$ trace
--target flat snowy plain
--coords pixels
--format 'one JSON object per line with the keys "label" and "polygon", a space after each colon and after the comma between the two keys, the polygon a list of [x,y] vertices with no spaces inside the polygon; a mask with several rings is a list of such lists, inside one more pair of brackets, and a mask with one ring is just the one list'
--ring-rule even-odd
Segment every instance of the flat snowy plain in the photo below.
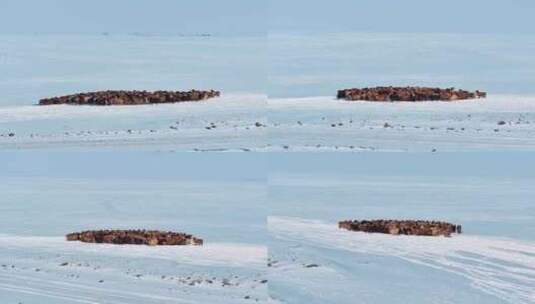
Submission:
{"label": "flat snowy plain", "polygon": [[[269,54],[265,54],[265,37],[185,37],[173,35],[6,35],[0,41],[0,150],[0,193],[0,303],[251,303],[256,302],[319,303],[535,303],[535,227],[533,157],[535,146],[535,96],[533,92],[533,37],[459,35],[350,33],[337,35],[269,35]],[[39,98],[87,91],[113,89],[192,89],[221,89],[223,97],[198,103],[110,107],[64,106],[36,107]],[[393,103],[346,102],[334,99],[337,88],[393,84],[437,86],[487,90],[490,98],[463,102]],[[63,241],[66,233],[83,229],[136,227],[185,231],[206,239],[203,247],[142,247],[83,244]],[[363,234],[337,230],[336,223],[343,218],[435,218],[463,224],[465,234],[448,238],[421,238]],[[171,151],[255,151],[272,153],[164,153]],[[366,153],[372,151],[402,151],[418,153]],[[364,153],[298,153],[313,151],[324,152],[343,151]]]}
{"label": "flat snowy plain", "polygon": [[278,150],[285,146],[294,151],[407,151],[412,152],[445,151],[524,150],[533,150],[535,146],[535,98],[514,96],[491,96],[487,99],[452,102],[396,103],[382,103],[355,101],[341,101],[330,97],[270,99],[268,117],[269,123],[269,149]]}
{"label": "flat snowy plain", "polygon": [[[533,151],[535,147],[535,97],[533,79],[535,40],[533,36],[437,34],[396,34],[380,33],[298,34],[270,33],[267,45],[265,36],[238,37],[216,36],[208,37],[136,33],[135,34],[50,35],[46,34],[2,35],[0,42],[0,149],[128,150],[175,151],[467,151],[517,150]],[[89,91],[114,89],[137,90],[188,90],[193,88],[222,90],[222,97],[204,102],[141,106],[99,107],[81,106],[35,106],[41,98]],[[345,102],[334,99],[337,89],[377,85],[412,85],[450,87],[488,91],[489,99],[460,102],[392,103]]]}
{"label": "flat snowy plain", "polygon": [[[225,154],[224,159],[193,154],[174,157],[160,153],[54,153],[45,155],[35,152],[1,153],[6,163],[0,175],[2,198],[0,208],[0,303],[250,303],[267,302],[266,261],[267,257],[266,236],[265,169],[259,160]],[[125,246],[66,242],[64,235],[75,230],[106,229],[154,229],[186,232],[204,238],[204,246]]]}
{"label": "flat snowy plain", "polygon": [[[269,246],[269,292],[273,298],[289,303],[531,303],[535,300],[535,211],[533,205],[535,176],[525,164],[533,164],[535,160],[530,153],[430,153],[401,154],[394,158],[375,153],[329,155],[325,154],[291,153],[272,159],[268,196],[270,207],[268,229],[272,239]],[[447,237],[394,236],[338,230],[337,221],[348,219],[377,219],[381,218],[426,219],[442,220],[463,225],[463,234]]]}
{"label": "flat snowy plain", "polygon": [[187,103],[160,105],[99,107],[91,106],[20,106],[0,108],[0,149],[30,149],[43,148],[79,150],[103,149],[107,150],[130,149],[160,151],[383,151],[433,152],[438,151],[535,151],[535,97],[517,96],[491,96],[487,99],[451,102],[397,103],[352,102],[337,100],[330,97],[269,99],[265,96],[252,94],[229,94],[222,97],[197,103]]}

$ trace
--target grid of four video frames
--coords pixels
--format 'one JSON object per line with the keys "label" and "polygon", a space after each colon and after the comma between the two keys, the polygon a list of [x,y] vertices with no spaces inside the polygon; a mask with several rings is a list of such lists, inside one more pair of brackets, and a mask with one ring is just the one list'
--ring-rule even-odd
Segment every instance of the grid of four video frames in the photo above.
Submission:
{"label": "grid of four video frames", "polygon": [[535,304],[535,22],[533,1],[329,0],[159,0],[70,1],[66,0],[0,0],[0,304],[244,304],[251,303],[294,304],[473,304]]}

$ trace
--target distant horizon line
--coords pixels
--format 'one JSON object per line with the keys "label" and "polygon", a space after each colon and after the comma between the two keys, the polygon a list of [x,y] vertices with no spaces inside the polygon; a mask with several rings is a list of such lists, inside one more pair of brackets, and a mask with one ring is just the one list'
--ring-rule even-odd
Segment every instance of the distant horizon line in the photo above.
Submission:
{"label": "distant horizon line", "polygon": [[170,32],[164,31],[160,32],[150,31],[145,32],[139,31],[126,32],[122,31],[89,31],[71,32],[49,31],[36,31],[30,32],[26,31],[16,32],[8,32],[0,31],[0,35],[95,35],[104,36],[121,35],[147,37],[154,36],[167,36],[190,37],[213,37],[236,36],[253,36],[286,35],[315,35],[313,34],[324,35],[361,34],[396,34],[400,35],[407,34],[431,34],[454,35],[497,35],[534,36],[535,33],[525,32],[518,32],[514,33],[506,32],[458,32],[436,31],[381,31],[359,30],[268,30],[260,32],[256,31],[250,32],[236,32],[232,33],[228,32]]}
{"label": "distant horizon line", "polygon": [[167,36],[190,37],[205,37],[238,36],[251,36],[266,35],[266,32],[239,32],[233,33],[211,32],[151,32],[153,31],[148,32],[132,31],[134,32],[112,31],[105,31],[85,32],[87,31],[73,32],[45,31],[41,32],[37,31],[31,32],[24,31],[18,32],[8,32],[0,31],[0,35],[91,35],[106,36],[119,35],[138,36],[142,37],[159,36]]}

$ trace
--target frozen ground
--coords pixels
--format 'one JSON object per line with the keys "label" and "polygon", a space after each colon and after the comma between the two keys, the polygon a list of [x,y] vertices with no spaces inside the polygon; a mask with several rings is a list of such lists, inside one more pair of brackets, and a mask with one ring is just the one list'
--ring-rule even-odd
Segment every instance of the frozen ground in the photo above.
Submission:
{"label": "frozen ground", "polygon": [[73,243],[67,243],[63,237],[38,237],[0,236],[0,243],[2,247],[0,273],[0,299],[4,303],[204,303],[216,301],[220,303],[243,303],[266,302],[267,287],[264,272],[267,249],[263,246],[236,244],[214,243],[199,247],[179,248],[171,246],[157,247],[122,246]]}
{"label": "frozen ground", "polygon": [[[534,79],[535,64],[532,54],[535,49],[535,35],[512,35],[404,33],[271,33],[268,40],[269,84],[267,90],[270,101],[269,118],[269,150],[312,151],[432,151],[533,150],[535,110]],[[333,97],[339,89],[382,85],[455,87],[471,90],[479,89],[490,92],[488,100],[450,104],[438,103],[412,104],[379,104],[334,102]],[[504,125],[497,124],[504,120]]]}
{"label": "frozen ground", "polygon": [[[398,155],[394,158],[381,154],[346,154],[335,157],[322,154],[307,155],[298,153],[271,159],[273,169],[270,173],[268,199],[270,206],[268,229],[272,238],[269,247],[269,279],[271,296],[285,303],[533,303],[535,299],[535,213],[532,202],[534,177],[527,167],[534,163],[533,155],[519,153],[451,153]],[[445,238],[398,236],[342,231],[337,228],[337,221],[344,219],[371,219],[376,218],[439,219],[463,225],[463,234]]]}
{"label": "frozen ground", "polygon": [[342,101],[329,97],[270,99],[268,116],[269,146],[271,150],[312,151],[408,151],[412,152],[447,151],[533,150],[535,146],[535,97],[519,96],[492,95],[487,99],[458,102],[394,103],[378,103],[355,101]]}
{"label": "frozen ground", "polygon": [[9,149],[59,148],[64,149],[98,149],[111,150],[138,149],[158,151],[380,151],[408,151],[412,152],[515,150],[533,151],[535,147],[535,97],[521,96],[491,95],[488,99],[457,102],[393,103],[349,102],[328,97],[268,99],[262,95],[244,94],[228,94],[223,97],[198,103],[188,103],[164,105],[103,107],[83,106],[21,106],[0,108],[0,148]]}
{"label": "frozen ground", "polygon": [[[267,257],[266,234],[265,174],[261,159],[248,159],[225,154],[224,165],[218,157],[199,157],[206,154],[187,154],[177,157],[155,153],[66,153],[58,152],[46,155],[36,152],[2,153],[3,169],[0,175],[2,198],[0,212],[0,303],[254,303],[267,301],[266,261]],[[64,234],[74,231],[105,228],[130,229],[140,228],[170,230],[190,233],[204,239],[205,246],[163,246],[159,247],[92,244],[65,241]]]}
{"label": "frozen ground", "polygon": [[[102,150],[127,149],[162,151],[234,150],[241,151],[265,146],[265,116],[267,101],[265,96],[252,94],[230,94],[203,102],[136,106],[118,106],[106,107],[61,105],[55,106],[17,106],[0,108],[0,146],[4,149],[58,148],[77,149],[98,149]],[[14,134],[11,138],[8,133]]]}
{"label": "frozen ground", "polygon": [[[535,36],[520,35],[393,34],[381,33],[297,34],[271,33],[267,42],[265,36],[241,37],[186,37],[178,35],[2,35],[0,45],[0,149],[42,149],[188,151],[449,151],[534,150],[535,97],[532,53],[535,48]],[[207,102],[127,107],[32,106],[41,98],[85,91],[113,89],[187,90],[192,88],[221,90],[224,96]],[[454,103],[386,104],[336,101],[333,97],[338,89],[376,85],[421,85],[485,90],[489,92],[489,99]]]}
{"label": "frozen ground", "polygon": [[450,238],[441,238],[381,235],[341,231],[334,222],[296,218],[269,217],[268,223],[270,231],[280,244],[269,250],[272,255],[270,262],[270,293],[276,298],[288,303],[452,303],[533,303],[535,299],[535,243],[504,239],[498,239],[475,235],[457,236]]}
{"label": "frozen ground", "polygon": [[[251,36],[187,36],[175,34],[122,34],[105,33],[101,34],[0,34],[0,149],[57,148],[87,150],[91,149],[110,150],[130,148],[138,150],[166,151],[225,150],[240,151],[264,145],[262,127],[255,127],[256,122],[262,123],[265,118],[265,35]],[[43,108],[34,106],[41,98],[82,92],[111,89],[138,90],[170,90],[215,89],[223,92],[223,98],[198,104],[163,105],[135,107],[113,107],[107,108],[58,106]]]}

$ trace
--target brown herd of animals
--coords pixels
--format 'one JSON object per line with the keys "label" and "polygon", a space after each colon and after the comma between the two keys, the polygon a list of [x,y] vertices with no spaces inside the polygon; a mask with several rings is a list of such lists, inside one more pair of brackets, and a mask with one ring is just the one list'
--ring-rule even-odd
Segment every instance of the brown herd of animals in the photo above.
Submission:
{"label": "brown herd of animals", "polygon": [[[190,101],[198,101],[221,96],[219,91],[212,90],[206,91],[195,90],[185,91],[139,91],[109,90],[75,94],[41,99],[39,105],[71,104],[72,105],[133,105],[167,103],[172,103]],[[336,98],[354,101],[360,100],[365,101],[392,102],[405,101],[409,102],[426,101],[450,101],[483,98],[487,97],[487,93],[477,90],[473,92],[454,88],[446,88],[446,89],[427,87],[390,87],[356,88],[339,90]]]}
{"label": "brown herd of animals", "polygon": [[203,240],[192,236],[192,235],[182,233],[148,230],[93,230],[91,231],[87,231],[71,233],[66,235],[66,239],[69,241],[79,241],[89,243],[131,244],[155,246],[158,245],[203,245]]}
{"label": "brown herd of animals", "polygon": [[[159,245],[203,245],[203,240],[189,234],[173,232],[152,230],[88,230],[90,231],[75,232],[66,235],[66,241],[78,241],[88,243],[128,244],[156,246]],[[346,220],[338,222],[338,227],[342,229],[372,233],[381,233],[395,235],[443,236],[449,237],[454,233],[462,233],[462,226],[440,221],[410,220],[381,220]]]}
{"label": "brown herd of animals", "polygon": [[450,223],[438,221],[410,220],[364,220],[360,221],[356,220],[339,221],[339,228],[354,231],[359,231],[373,233],[380,233],[396,235],[410,235],[433,236],[451,236],[452,233],[461,233],[463,228],[459,225],[455,225]]}
{"label": "brown herd of animals", "polygon": [[138,105],[147,104],[170,103],[193,101],[199,101],[220,96],[220,92],[212,90],[206,91],[193,90],[187,91],[156,91],[152,92],[146,91],[134,91],[112,90],[102,91],[75,94],[49,98],[44,98],[39,101],[39,105],[53,105],[60,104],[83,105]]}
{"label": "brown herd of animals", "polygon": [[477,91],[473,92],[462,90],[457,90],[454,88],[446,88],[446,89],[426,87],[391,87],[356,88],[339,90],[336,98],[354,101],[360,100],[365,101],[392,102],[407,101],[407,102],[428,101],[450,101],[481,98],[486,98],[486,92]]}

